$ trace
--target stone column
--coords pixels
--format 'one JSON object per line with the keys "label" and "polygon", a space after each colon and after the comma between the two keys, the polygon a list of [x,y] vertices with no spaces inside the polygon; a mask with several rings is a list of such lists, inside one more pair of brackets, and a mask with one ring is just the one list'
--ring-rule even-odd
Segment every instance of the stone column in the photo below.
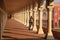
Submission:
{"label": "stone column", "polygon": [[33,8],[31,4],[30,9],[30,17],[31,17],[33,13]]}
{"label": "stone column", "polygon": [[33,31],[37,31],[36,22],[36,15],[38,12],[37,8],[38,10],[38,4],[39,3],[35,2],[34,11],[34,24]]}
{"label": "stone column", "polygon": [[[32,16],[33,18],[33,5],[30,5],[30,9],[29,18]],[[32,25],[30,29],[34,28],[33,27]]]}
{"label": "stone column", "polygon": [[24,16],[24,21],[25,19],[24,24],[25,26],[26,24],[26,9],[25,7]]}
{"label": "stone column", "polygon": [[23,23],[25,26],[25,12],[23,7],[23,18],[24,16],[23,20],[24,18],[24,23]]}
{"label": "stone column", "polygon": [[4,30],[6,26],[7,17],[7,13],[3,10],[0,8],[0,39],[2,39],[2,35]]}
{"label": "stone column", "polygon": [[42,6],[44,5],[40,6],[39,11],[40,9],[40,18],[39,16],[40,22],[38,34],[44,34],[42,26],[43,21],[42,23],[43,16],[43,12],[44,6]]}
{"label": "stone column", "polygon": [[47,39],[54,39],[52,32],[52,16],[53,6],[51,5],[49,6],[48,7],[49,11],[48,18],[48,30]]}
{"label": "stone column", "polygon": [[2,35],[1,30],[2,32],[1,27],[2,27],[1,24],[2,17],[2,13],[0,11],[0,40],[2,40]]}
{"label": "stone column", "polygon": [[27,8],[27,27],[29,27],[29,8]]}

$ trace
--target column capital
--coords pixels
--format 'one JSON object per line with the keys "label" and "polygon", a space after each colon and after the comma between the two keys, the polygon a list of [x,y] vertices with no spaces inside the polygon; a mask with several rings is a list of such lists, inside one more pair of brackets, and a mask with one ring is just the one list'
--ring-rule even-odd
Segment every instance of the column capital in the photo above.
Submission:
{"label": "column capital", "polygon": [[54,1],[49,4],[52,5],[53,5],[54,7]]}
{"label": "column capital", "polygon": [[27,8],[27,12],[29,12],[29,8]]}
{"label": "column capital", "polygon": [[32,9],[31,7],[30,11],[34,10]]}
{"label": "column capital", "polygon": [[34,10],[29,10],[29,12],[32,12]]}
{"label": "column capital", "polygon": [[26,11],[29,12],[29,10]]}
{"label": "column capital", "polygon": [[30,12],[32,12],[33,11],[32,4],[29,11]]}
{"label": "column capital", "polygon": [[54,6],[53,5],[49,5],[48,8],[53,8]]}
{"label": "column capital", "polygon": [[34,10],[32,9],[31,7],[30,11]]}
{"label": "column capital", "polygon": [[45,6],[43,5],[45,4],[41,5],[39,9],[40,11],[44,10]]}
{"label": "column capital", "polygon": [[48,6],[49,9],[51,10],[55,7],[52,5]]}
{"label": "column capital", "polygon": [[39,9],[40,11],[44,10],[44,7],[40,7]]}
{"label": "column capital", "polygon": [[33,11],[37,11],[38,7],[34,7]]}
{"label": "column capital", "polygon": [[38,7],[38,3],[36,1],[34,7],[33,11],[37,11]]}

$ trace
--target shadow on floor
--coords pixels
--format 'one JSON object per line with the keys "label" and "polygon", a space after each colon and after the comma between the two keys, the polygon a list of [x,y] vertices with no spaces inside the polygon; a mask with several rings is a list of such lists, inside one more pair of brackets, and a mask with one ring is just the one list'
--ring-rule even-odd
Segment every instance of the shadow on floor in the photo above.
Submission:
{"label": "shadow on floor", "polygon": [[27,29],[20,28],[8,28],[4,29],[7,31],[8,30],[14,31],[25,32],[37,34],[37,32],[30,32],[27,27]]}
{"label": "shadow on floor", "polygon": [[28,34],[19,33],[9,32],[3,32],[6,33],[12,34],[21,35],[33,37],[37,37],[39,36]]}
{"label": "shadow on floor", "polygon": [[[6,38],[6,39],[2,39],[2,40],[46,40],[41,38],[23,38],[23,39],[20,38],[20,39],[18,38],[9,37],[9,36],[3,36],[4,38]],[[8,38],[8,39],[7,39]]]}

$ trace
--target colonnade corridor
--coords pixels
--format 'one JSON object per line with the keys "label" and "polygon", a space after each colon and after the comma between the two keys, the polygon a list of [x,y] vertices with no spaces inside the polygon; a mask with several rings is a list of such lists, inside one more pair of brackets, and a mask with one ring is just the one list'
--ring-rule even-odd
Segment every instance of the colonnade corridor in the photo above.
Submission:
{"label": "colonnade corridor", "polygon": [[[42,35],[36,34],[38,33],[31,31],[33,30],[28,30],[28,28],[24,25],[19,22],[15,21],[17,20],[12,19],[8,19],[7,22],[6,27],[3,32],[2,40],[46,40],[41,38]],[[43,37],[44,37],[44,36],[43,35]]]}
{"label": "colonnade corridor", "polygon": [[[1,31],[1,36],[0,36],[2,39],[3,40],[56,40],[53,33],[55,33],[53,31],[53,27],[55,27],[51,25],[56,25],[51,22],[54,21],[53,18],[54,14],[53,16],[54,12],[53,13],[54,9],[54,0],[12,0],[14,1],[10,0],[2,0],[4,1],[1,0],[0,5],[1,3],[0,8],[0,23],[1,29],[0,33]],[[31,25],[33,27],[31,31],[29,28],[31,28]]]}

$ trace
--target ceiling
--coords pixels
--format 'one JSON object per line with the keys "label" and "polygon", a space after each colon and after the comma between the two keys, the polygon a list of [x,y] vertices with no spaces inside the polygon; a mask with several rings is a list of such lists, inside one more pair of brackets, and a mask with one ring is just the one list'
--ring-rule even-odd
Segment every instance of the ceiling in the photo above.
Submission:
{"label": "ceiling", "polygon": [[1,8],[3,5],[3,7],[6,11],[7,12],[11,13],[14,12],[18,11],[28,6],[29,6],[36,1],[41,4],[44,0],[0,0],[0,2],[1,6],[0,4]]}
{"label": "ceiling", "polygon": [[4,0],[4,4],[6,9],[8,12],[12,12],[20,10],[25,7],[30,5],[30,4],[34,3],[35,0]]}

